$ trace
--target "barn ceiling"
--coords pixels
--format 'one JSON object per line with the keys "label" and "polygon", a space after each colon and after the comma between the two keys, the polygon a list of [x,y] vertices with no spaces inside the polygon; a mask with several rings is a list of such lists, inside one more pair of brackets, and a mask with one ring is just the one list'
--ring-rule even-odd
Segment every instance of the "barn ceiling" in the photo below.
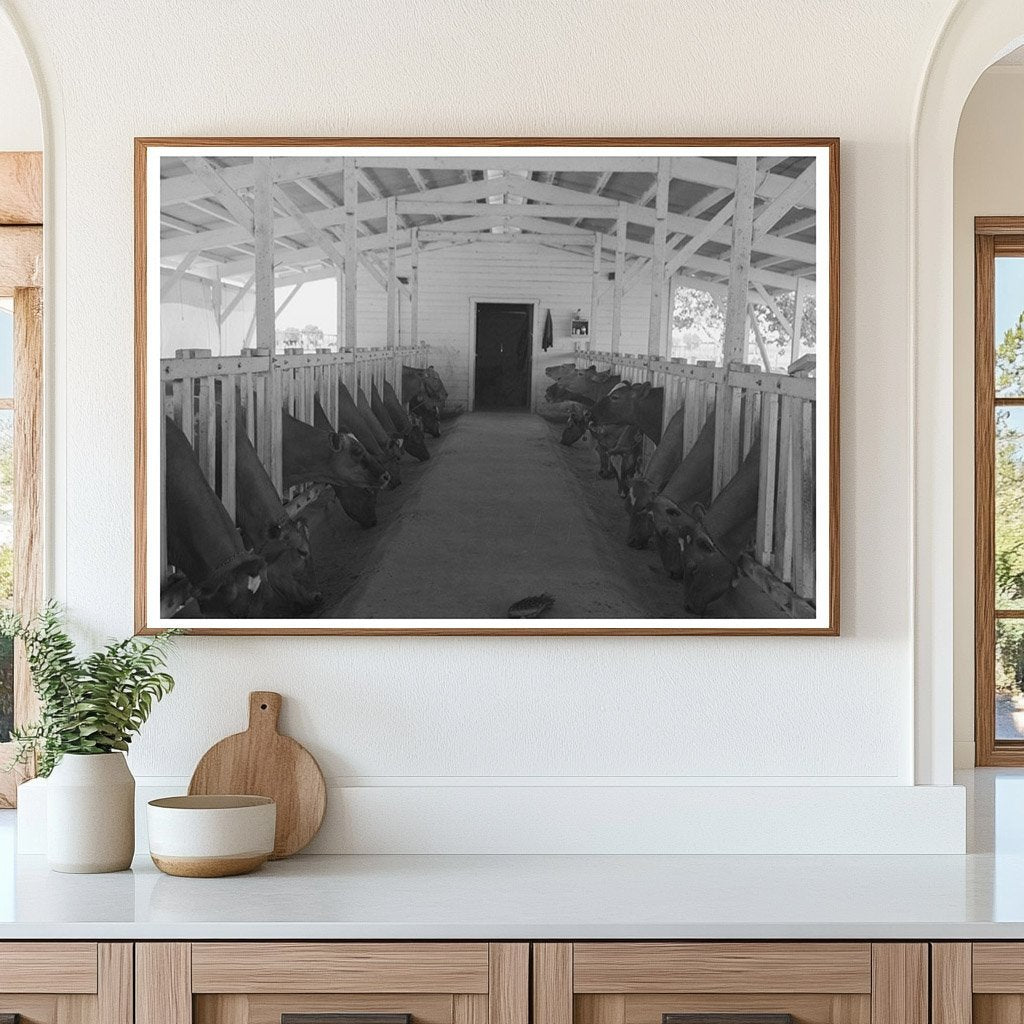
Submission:
{"label": "barn ceiling", "polygon": [[[528,241],[592,259],[596,239],[603,261],[614,262],[618,216],[623,213],[627,265],[642,266],[649,259],[655,234],[657,159],[652,157],[509,157],[408,157],[385,154],[356,158],[359,260],[379,271],[392,241],[400,255],[409,249],[415,231],[420,252],[489,240]],[[255,245],[252,212],[254,165],[250,156],[161,157],[160,208],[161,266],[199,276],[239,284],[253,275]],[[271,156],[274,191],[274,263],[278,282],[285,284],[335,275],[345,232],[344,157]],[[757,157],[751,279],[769,291],[792,290],[796,278],[813,280],[816,262],[814,157]],[[699,281],[726,282],[731,248],[730,218],[736,178],[736,157],[673,157],[667,209],[669,263],[677,253],[678,272]],[[388,210],[394,205],[394,235],[389,234]]]}

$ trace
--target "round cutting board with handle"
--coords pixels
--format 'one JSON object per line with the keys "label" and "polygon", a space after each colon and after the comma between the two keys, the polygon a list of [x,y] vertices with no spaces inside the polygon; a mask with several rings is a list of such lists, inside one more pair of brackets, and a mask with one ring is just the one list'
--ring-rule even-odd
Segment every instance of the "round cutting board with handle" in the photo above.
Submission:
{"label": "round cutting board with handle", "polygon": [[216,744],[201,758],[193,774],[188,791],[189,795],[241,794],[271,797],[277,804],[277,818],[274,850],[271,859],[281,859],[301,851],[315,836],[323,820],[326,806],[326,787],[320,768],[310,753],[296,741],[277,732],[282,696],[276,692],[257,691],[249,694],[249,724],[247,730],[227,737]]}

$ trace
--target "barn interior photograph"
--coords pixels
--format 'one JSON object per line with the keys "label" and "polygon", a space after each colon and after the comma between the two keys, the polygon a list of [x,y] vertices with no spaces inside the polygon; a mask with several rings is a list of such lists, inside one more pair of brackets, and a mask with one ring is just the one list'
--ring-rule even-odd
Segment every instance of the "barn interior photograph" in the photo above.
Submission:
{"label": "barn interior photograph", "polygon": [[[277,617],[340,619],[495,618],[532,596],[513,616],[548,604],[558,619],[814,619],[816,600],[816,366],[836,343],[816,327],[817,209],[821,158],[781,146],[731,156],[719,148],[672,156],[565,150],[509,156],[492,148],[439,157],[395,149],[357,155],[229,155],[242,147],[159,155],[159,309],[160,395],[176,441],[188,444],[250,553],[264,553],[261,524],[276,521],[283,500],[310,553],[301,566],[268,556],[267,590],[215,588],[207,581],[225,556],[204,504],[190,522],[192,490],[164,441],[162,491],[161,618]],[[367,446],[389,478],[370,503],[326,467],[297,469],[293,440],[278,437],[278,405],[293,435],[301,424],[350,431]],[[695,528],[694,505],[708,506],[713,541],[738,567],[702,585],[696,543],[680,556],[680,527],[657,543],[637,542],[668,517],[636,497],[641,482]],[[263,515],[242,464],[252,444],[278,497]],[[599,399],[621,384],[650,390],[634,414],[612,416]],[[749,456],[755,473],[744,491],[741,470]],[[237,575],[254,575],[239,546]],[[404,443],[394,460],[386,450],[392,436]],[[662,564],[673,584],[651,578]],[[440,594],[433,583],[443,573],[450,585]]]}
{"label": "barn interior photograph", "polygon": [[871,0],[827,5],[770,0],[460,3],[0,0],[0,1024],[1024,1024],[1024,39],[1022,0]]}

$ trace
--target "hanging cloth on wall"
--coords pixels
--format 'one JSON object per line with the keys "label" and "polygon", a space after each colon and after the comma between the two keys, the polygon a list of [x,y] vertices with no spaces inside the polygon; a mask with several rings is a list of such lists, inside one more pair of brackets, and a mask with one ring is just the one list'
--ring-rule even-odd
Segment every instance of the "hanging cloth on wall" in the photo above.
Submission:
{"label": "hanging cloth on wall", "polygon": [[553,347],[553,326],[550,308],[546,313],[542,342],[542,350],[545,351]]}

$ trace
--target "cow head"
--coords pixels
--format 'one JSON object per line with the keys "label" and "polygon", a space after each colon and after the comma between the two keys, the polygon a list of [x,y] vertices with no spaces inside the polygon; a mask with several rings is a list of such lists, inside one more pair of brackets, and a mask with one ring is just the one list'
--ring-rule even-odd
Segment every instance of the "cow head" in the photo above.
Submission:
{"label": "cow head", "polygon": [[337,485],[360,488],[370,488],[382,486],[381,475],[384,471],[378,462],[370,457],[363,445],[352,434],[333,432],[328,434],[330,450],[328,466],[327,482]]}
{"label": "cow head", "polygon": [[577,372],[576,363],[568,363],[547,367],[545,371],[546,376],[557,382],[568,376]]}
{"label": "cow head", "polygon": [[196,588],[196,599],[204,616],[219,618],[241,618],[258,616],[265,607],[267,595],[265,584],[266,568],[263,558],[251,552],[246,552],[243,556],[218,569]]}
{"label": "cow head", "polygon": [[307,612],[319,606],[323,600],[322,592],[316,587],[313,564],[310,551],[308,526],[302,518],[293,521],[289,520],[268,527],[268,535],[260,551],[266,562],[267,605],[280,612]]}
{"label": "cow head", "polygon": [[575,407],[570,413],[569,417],[560,439],[562,445],[571,446],[586,433],[589,423],[589,416]]}
{"label": "cow head", "polygon": [[444,385],[439,375],[432,364],[422,371],[422,377],[427,395],[437,403],[439,407],[443,407],[448,398],[448,394]]}
{"label": "cow head", "polygon": [[656,496],[654,489],[648,481],[642,478],[637,478],[630,482],[625,498],[630,517],[627,538],[628,547],[640,550],[647,548],[653,533],[653,525],[651,513],[651,506]]}
{"label": "cow head", "polygon": [[404,450],[420,461],[427,461],[430,457],[429,452],[426,446],[422,428],[414,423],[409,431],[405,436],[404,443]]}
{"label": "cow head", "polygon": [[440,424],[440,408],[436,401],[427,398],[423,395],[417,395],[409,402],[410,412],[415,419],[419,420],[423,429],[432,436],[436,438],[441,437]]}
{"label": "cow head", "polygon": [[670,577],[677,579],[684,579],[683,546],[686,533],[694,527],[695,521],[693,517],[681,509],[669,499],[659,495],[651,501],[649,513],[654,535],[655,543],[664,568]]}
{"label": "cow head", "polygon": [[603,397],[596,404],[593,411],[594,418],[598,423],[623,425],[638,422],[639,405],[652,389],[652,385],[648,381],[641,384],[631,384],[627,382],[619,382]]}
{"label": "cow head", "polygon": [[377,491],[373,489],[342,486],[335,486],[335,492],[346,514],[363,528],[370,528],[377,525]]}
{"label": "cow head", "polygon": [[686,582],[685,606],[687,611],[703,616],[710,604],[722,597],[736,584],[738,569],[736,564],[723,553],[703,525],[704,511],[702,505],[696,505],[693,524],[684,531],[682,537],[682,555],[683,575]]}

